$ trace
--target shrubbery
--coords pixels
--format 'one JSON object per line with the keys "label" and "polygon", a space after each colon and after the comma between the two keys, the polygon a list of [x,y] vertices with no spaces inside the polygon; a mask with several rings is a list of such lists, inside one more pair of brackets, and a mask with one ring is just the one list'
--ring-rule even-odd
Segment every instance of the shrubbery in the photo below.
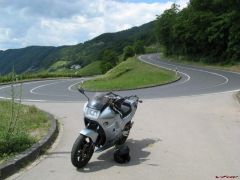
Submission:
{"label": "shrubbery", "polygon": [[13,155],[15,154],[23,151],[30,147],[31,147],[32,144],[35,143],[35,139],[31,137],[25,132],[22,132],[22,131],[18,133],[14,133],[10,135],[4,134],[0,134],[0,158],[6,156]]}
{"label": "shrubbery", "polygon": [[157,18],[155,30],[160,43],[165,47],[165,55],[182,55],[191,57],[194,60],[203,60],[209,63],[220,63],[222,64],[232,62],[239,62],[240,60],[240,1],[236,0],[232,1],[220,0],[190,0],[188,7],[180,11],[177,5],[173,4],[172,8],[165,11],[162,15]]}
{"label": "shrubbery", "polygon": [[[36,107],[23,105],[21,103],[22,86],[13,86],[16,82],[16,77],[14,73],[12,73],[11,83],[11,100],[5,101],[0,101],[0,161],[6,158],[15,154],[23,151],[30,147],[30,146],[41,138],[42,133],[46,132],[49,126],[48,117],[44,113],[39,111]],[[17,101],[16,99],[21,99]]]}

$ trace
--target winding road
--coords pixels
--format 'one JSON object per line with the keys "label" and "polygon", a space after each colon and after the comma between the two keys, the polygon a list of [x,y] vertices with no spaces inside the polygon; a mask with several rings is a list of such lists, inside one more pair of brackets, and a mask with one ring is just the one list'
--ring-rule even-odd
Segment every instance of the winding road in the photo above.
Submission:
{"label": "winding road", "polygon": [[[140,97],[144,99],[148,99],[166,97],[172,97],[205,94],[232,91],[240,89],[240,74],[238,73],[195,67],[187,65],[182,65],[170,62],[160,61],[158,54],[152,54],[150,55],[146,55],[140,56],[140,60],[153,65],[159,66],[178,71],[182,77],[181,80],[175,83],[167,85],[144,89],[130,91],[126,91],[116,92],[122,95],[136,94]],[[24,89],[22,90],[23,94],[22,97],[23,101],[32,101],[39,102],[43,101],[64,102],[71,102],[82,101],[86,99],[77,92],[76,87],[80,82],[85,79],[79,79],[71,79],[49,80],[39,81],[24,83],[22,87]],[[0,86],[0,98],[4,99],[10,97],[10,85]]]}
{"label": "winding road", "polygon": [[[232,72],[183,65],[160,60],[158,54],[141,55],[139,59],[147,63],[175,70],[183,77],[178,81],[171,84],[150,88],[116,92],[122,95],[127,95],[136,94],[142,99],[144,99],[144,103],[140,105],[134,118],[135,123],[127,143],[131,151],[131,160],[128,164],[120,165],[115,163],[112,156],[113,148],[100,153],[95,153],[86,168],[77,171],[71,164],[70,159],[70,153],[72,145],[80,129],[84,128],[82,110],[85,99],[76,89],[77,85],[84,79],[80,78],[76,79],[69,79],[51,80],[30,82],[22,84],[22,99],[25,103],[35,105],[40,108],[53,114],[57,117],[61,125],[61,129],[59,137],[51,150],[45,155],[28,167],[19,173],[8,179],[32,179],[36,180],[49,179],[67,180],[84,179],[90,180],[95,179],[101,180],[112,179],[126,179],[124,180],[136,179],[193,180],[211,180],[223,176],[236,176],[240,180],[240,145],[239,141],[240,137],[240,107],[234,96],[235,91],[240,90],[240,74]],[[0,99],[6,99],[10,97],[10,85],[0,86]],[[16,89],[20,92],[20,85],[16,85]],[[95,93],[88,92],[91,96]]]}

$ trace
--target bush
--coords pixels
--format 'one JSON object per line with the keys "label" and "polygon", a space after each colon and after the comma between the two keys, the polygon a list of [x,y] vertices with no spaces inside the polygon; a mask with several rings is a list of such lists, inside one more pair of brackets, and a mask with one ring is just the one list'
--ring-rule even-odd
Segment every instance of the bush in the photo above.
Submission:
{"label": "bush", "polygon": [[135,53],[133,47],[129,45],[127,46],[123,49],[123,60],[125,60],[130,57],[134,56]]}
{"label": "bush", "polygon": [[[34,106],[26,106],[21,104],[22,89],[22,85],[16,90],[14,86],[16,82],[17,77],[13,70],[12,76],[11,91],[10,89],[11,97],[11,101],[0,101],[0,160],[3,160],[13,155],[23,151],[30,147],[34,143],[41,137],[41,131],[45,132],[45,128],[48,128],[47,116],[41,112]],[[18,98],[21,100],[19,102],[15,102],[16,98]]]}
{"label": "bush", "polygon": [[26,133],[24,132],[20,132],[22,133],[10,134],[12,135],[1,134],[0,141],[0,157],[3,157],[7,155],[13,155],[15,154],[23,151],[30,147],[31,147],[32,144],[35,143],[35,140]]}
{"label": "bush", "polygon": [[179,10],[177,5],[173,4],[172,8],[167,10],[160,16],[157,17],[155,31],[160,44],[165,47],[164,55],[181,55],[189,57],[194,57],[198,59],[204,58],[207,63],[229,64],[233,62],[239,62],[240,56],[240,47],[239,43],[240,37],[240,1],[210,0],[191,0],[187,8]]}
{"label": "bush", "polygon": [[116,66],[118,62],[118,57],[116,53],[114,51],[110,50],[106,50],[103,52],[102,59],[100,66],[102,73],[106,73],[109,70]]}

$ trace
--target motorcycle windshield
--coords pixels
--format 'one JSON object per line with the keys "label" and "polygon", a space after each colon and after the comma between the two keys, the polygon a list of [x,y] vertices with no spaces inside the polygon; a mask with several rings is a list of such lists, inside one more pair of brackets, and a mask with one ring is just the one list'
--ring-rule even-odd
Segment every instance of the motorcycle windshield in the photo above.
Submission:
{"label": "motorcycle windshield", "polygon": [[103,109],[108,102],[108,98],[105,97],[106,94],[100,93],[96,93],[94,97],[89,101],[87,106],[94,109],[101,110]]}

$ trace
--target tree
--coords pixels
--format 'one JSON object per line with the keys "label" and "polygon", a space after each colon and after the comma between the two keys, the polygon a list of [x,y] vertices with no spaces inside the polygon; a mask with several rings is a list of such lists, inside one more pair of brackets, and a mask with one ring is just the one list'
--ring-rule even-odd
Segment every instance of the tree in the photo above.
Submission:
{"label": "tree", "polygon": [[209,10],[213,8],[212,6],[213,4],[213,0],[190,0],[190,6],[197,10],[199,10],[204,11]]}
{"label": "tree", "polygon": [[136,42],[135,40],[133,47],[135,54],[141,54],[145,53],[144,45],[142,41],[138,40]]}
{"label": "tree", "polygon": [[221,0],[190,0],[188,7],[179,11],[176,5],[173,5],[170,9],[165,11],[162,15],[157,17],[155,30],[158,40],[165,49],[165,55],[182,55],[187,56],[194,60],[199,60],[201,59],[209,63],[220,63],[239,62],[240,56],[240,17],[240,0],[229,1]]}
{"label": "tree", "polygon": [[179,10],[177,5],[175,4],[173,4],[171,8],[167,10],[166,9],[162,15],[157,17],[157,19],[155,29],[156,35],[158,40],[166,49],[165,54],[168,55],[172,54],[173,52],[172,48],[173,40],[173,26],[175,22],[176,17]]}
{"label": "tree", "polygon": [[101,60],[102,59],[100,66],[102,73],[105,73],[112,68],[117,65],[118,61],[118,57],[117,55],[114,51],[107,49],[109,50],[105,50],[102,54]]}
{"label": "tree", "polygon": [[230,60],[234,62],[240,62],[240,16],[239,12],[235,11],[232,15],[232,17],[231,18],[234,23],[231,26],[229,30],[229,38],[227,50],[227,55]]}
{"label": "tree", "polygon": [[134,50],[132,46],[128,45],[129,46],[124,47],[123,52],[123,59],[125,60],[129,57],[130,57],[134,56],[135,52],[134,54]]}

